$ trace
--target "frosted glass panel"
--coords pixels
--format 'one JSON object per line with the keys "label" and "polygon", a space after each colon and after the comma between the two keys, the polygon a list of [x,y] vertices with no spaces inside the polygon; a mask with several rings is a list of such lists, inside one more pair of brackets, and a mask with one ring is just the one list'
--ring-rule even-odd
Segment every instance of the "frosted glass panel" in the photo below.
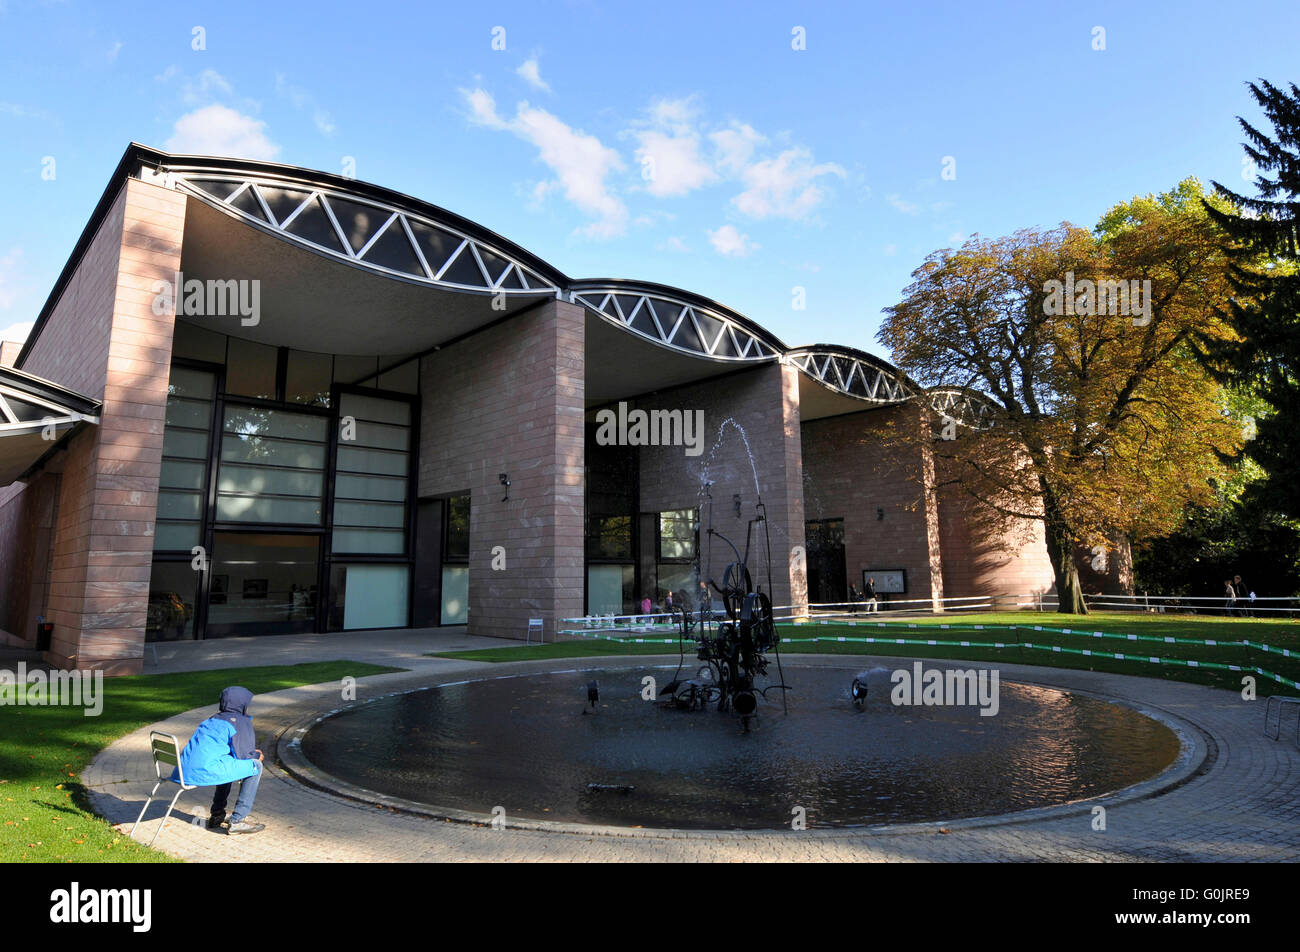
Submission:
{"label": "frosted glass panel", "polygon": [[404,553],[405,536],[404,529],[341,528],[335,527],[332,543],[334,553],[373,554],[400,554]]}
{"label": "frosted glass panel", "polygon": [[180,457],[194,459],[206,459],[208,454],[208,437],[206,433],[199,433],[165,428],[164,435],[163,455],[170,457]]}
{"label": "frosted glass panel", "polygon": [[196,520],[200,518],[202,511],[202,500],[199,492],[184,492],[160,491],[158,495],[157,514],[158,519],[177,519]]}
{"label": "frosted glass panel", "polygon": [[319,524],[321,519],[321,505],[319,500],[308,499],[228,495],[218,495],[217,504],[217,520],[242,522]]}
{"label": "frosted glass panel", "polygon": [[190,489],[201,490],[204,486],[206,464],[202,462],[189,462],[177,460],[164,460],[161,467],[160,486],[166,488]]}
{"label": "frosted glass panel", "polygon": [[405,476],[408,470],[408,457],[406,453],[402,453],[345,446],[340,444],[338,451],[337,469],[355,472]]}
{"label": "frosted glass panel", "polygon": [[246,437],[228,435],[223,438],[222,451],[222,460],[260,465],[270,465],[323,470],[325,461],[325,446],[321,444],[300,443],[267,438],[258,436]]}
{"label": "frosted glass panel", "polygon": [[351,565],[346,567],[346,593],[343,624],[344,629],[403,627],[407,625],[409,570],[408,566],[368,565]]}
{"label": "frosted glass panel", "polygon": [[398,401],[355,394],[343,394],[340,399],[340,416],[353,416],[358,420],[369,420],[384,423],[406,425],[410,424],[410,404],[404,401]]}
{"label": "frosted glass panel", "polygon": [[163,551],[174,550],[189,550],[194,546],[199,544],[200,527],[198,523],[157,523],[155,527],[154,549]]}
{"label": "frosted glass panel", "polygon": [[336,477],[335,490],[336,498],[343,499],[378,500],[398,502],[404,502],[407,494],[407,481],[402,478],[396,478],[354,475],[341,473]]}
{"label": "frosted glass panel", "polygon": [[355,526],[401,528],[405,523],[405,506],[401,503],[339,501],[335,508],[335,526]]}
{"label": "frosted glass panel", "polygon": [[266,467],[226,465],[221,468],[218,487],[221,493],[274,494],[319,497],[323,487],[323,474],[319,472],[296,470],[279,470]]}
{"label": "frosted glass panel", "polygon": [[467,566],[455,566],[449,565],[442,568],[442,608],[441,619],[443,625],[467,623],[468,607],[468,580],[469,570]]}
{"label": "frosted glass panel", "polygon": [[624,614],[625,586],[629,591],[634,570],[631,565],[589,565],[588,570],[588,614],[598,615],[609,614]]}

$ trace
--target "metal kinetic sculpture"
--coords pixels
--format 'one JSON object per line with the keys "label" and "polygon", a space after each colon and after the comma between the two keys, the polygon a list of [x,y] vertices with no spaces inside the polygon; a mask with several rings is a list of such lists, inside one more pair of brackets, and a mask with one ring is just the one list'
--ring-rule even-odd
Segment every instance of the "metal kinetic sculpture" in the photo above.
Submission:
{"label": "metal kinetic sculpture", "polygon": [[[674,679],[659,692],[669,696],[676,707],[702,709],[714,702],[718,711],[732,711],[739,715],[746,733],[757,711],[758,697],[773,689],[781,690],[785,710],[784,680],[770,595],[772,590],[770,537],[764,503],[757,501],[754,519],[748,520],[744,556],[732,541],[713,527],[712,497],[706,482],[702,495],[706,496],[709,522],[707,532],[709,556],[701,573],[697,551],[697,574],[701,581],[700,603],[694,612],[683,605],[680,615],[680,641],[690,637],[697,643],[697,659],[704,663],[694,680],[679,680],[685,651]],[[767,590],[755,586],[749,565],[755,527],[762,525],[767,574]],[[715,537],[727,545],[736,558],[725,567],[720,584],[712,575],[712,545]],[[767,651],[774,651],[779,681],[759,689],[755,681],[768,675]],[[721,596],[722,610],[714,609],[710,590]]]}

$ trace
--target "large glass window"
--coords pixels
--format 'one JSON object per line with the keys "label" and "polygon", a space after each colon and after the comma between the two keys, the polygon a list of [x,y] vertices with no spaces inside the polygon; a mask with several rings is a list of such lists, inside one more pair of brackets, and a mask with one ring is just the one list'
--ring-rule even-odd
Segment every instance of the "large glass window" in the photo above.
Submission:
{"label": "large glass window", "polygon": [[450,497],[447,501],[447,523],[443,552],[445,561],[468,562],[470,550],[470,495]]}
{"label": "large glass window", "polygon": [[319,536],[291,534],[217,532],[215,536],[206,635],[210,637],[308,632],[315,630]]}
{"label": "large glass window", "polygon": [[696,535],[694,510],[663,511],[659,515],[659,560],[689,560],[695,558],[695,545]]}
{"label": "large glass window", "polygon": [[443,625],[467,624],[469,573],[471,502],[470,494],[449,497],[445,504],[445,518],[442,551],[441,586],[442,595],[440,620]]}
{"label": "large glass window", "polygon": [[213,373],[173,366],[170,377],[165,415],[165,427],[153,549],[159,551],[188,550],[201,543],[203,506],[207,490],[206,477],[215,379]]}
{"label": "large glass window", "polygon": [[218,521],[259,523],[320,525],[329,422],[326,417],[256,407],[227,406],[223,428],[216,517]]}
{"label": "large glass window", "polygon": [[194,570],[190,561],[155,562],[152,567],[149,590],[146,632],[146,641],[163,641],[191,639],[195,638],[197,582],[201,574]]}
{"label": "large glass window", "polygon": [[332,549],[334,553],[399,555],[406,552],[407,490],[410,463],[411,409],[410,403],[345,392],[339,399],[340,431],[337,454]]}

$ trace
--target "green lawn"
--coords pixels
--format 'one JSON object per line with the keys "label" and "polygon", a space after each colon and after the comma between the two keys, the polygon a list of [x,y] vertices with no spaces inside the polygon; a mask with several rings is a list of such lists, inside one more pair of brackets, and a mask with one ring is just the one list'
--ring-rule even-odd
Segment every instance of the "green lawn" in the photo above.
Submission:
{"label": "green lawn", "polygon": [[[0,862],[168,862],[171,858],[117,833],[107,822],[90,812],[78,778],[89,761],[109,743],[137,729],[201,705],[215,703],[224,687],[239,684],[258,694],[299,686],[403,670],[347,661],[295,665],[228,669],[176,674],[105,678],[102,714],[87,718],[80,707],[0,707]],[[250,712],[257,726],[256,699]],[[164,790],[174,795],[175,786]]]}
{"label": "green lawn", "polygon": [[[884,630],[866,622],[869,616],[858,616],[858,625],[816,623],[779,626],[783,639],[821,638],[827,641],[782,643],[783,652],[875,655],[976,660],[1102,671],[1184,681],[1240,690],[1243,673],[1149,663],[1128,658],[1122,660],[1024,648],[1024,642],[1126,654],[1260,667],[1300,681],[1300,658],[1286,658],[1230,645],[1209,646],[1147,641],[1104,639],[1033,630],[1033,626],[1079,631],[1225,642],[1247,640],[1300,651],[1300,620],[1239,618],[1115,612],[1076,616],[1057,613],[1012,612],[921,616],[886,623]],[[600,656],[667,654],[677,652],[677,644],[624,644],[612,641],[579,639],[529,647],[512,646],[451,653],[442,656],[494,662]],[[839,636],[1004,643],[1002,649],[946,645],[909,645],[834,641]],[[1258,695],[1300,693],[1256,674]],[[971,630],[973,626],[1017,626],[1016,630]],[[945,632],[940,626],[959,626]]]}

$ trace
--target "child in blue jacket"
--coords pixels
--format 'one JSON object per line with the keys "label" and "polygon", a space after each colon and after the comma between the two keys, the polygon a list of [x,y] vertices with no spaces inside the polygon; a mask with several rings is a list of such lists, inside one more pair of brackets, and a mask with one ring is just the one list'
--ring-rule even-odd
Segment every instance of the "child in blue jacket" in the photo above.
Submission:
{"label": "child in blue jacket", "polygon": [[246,711],[254,695],[246,688],[234,686],[225,688],[220,696],[219,713],[202,722],[181,753],[179,769],[173,772],[172,781],[179,781],[182,774],[186,785],[216,786],[207,828],[215,830],[224,826],[226,807],[233,782],[240,781],[240,792],[228,825],[228,834],[256,833],[264,829],[264,824],[250,822],[248,818],[261,776],[263,755],[256,747],[255,731]]}

